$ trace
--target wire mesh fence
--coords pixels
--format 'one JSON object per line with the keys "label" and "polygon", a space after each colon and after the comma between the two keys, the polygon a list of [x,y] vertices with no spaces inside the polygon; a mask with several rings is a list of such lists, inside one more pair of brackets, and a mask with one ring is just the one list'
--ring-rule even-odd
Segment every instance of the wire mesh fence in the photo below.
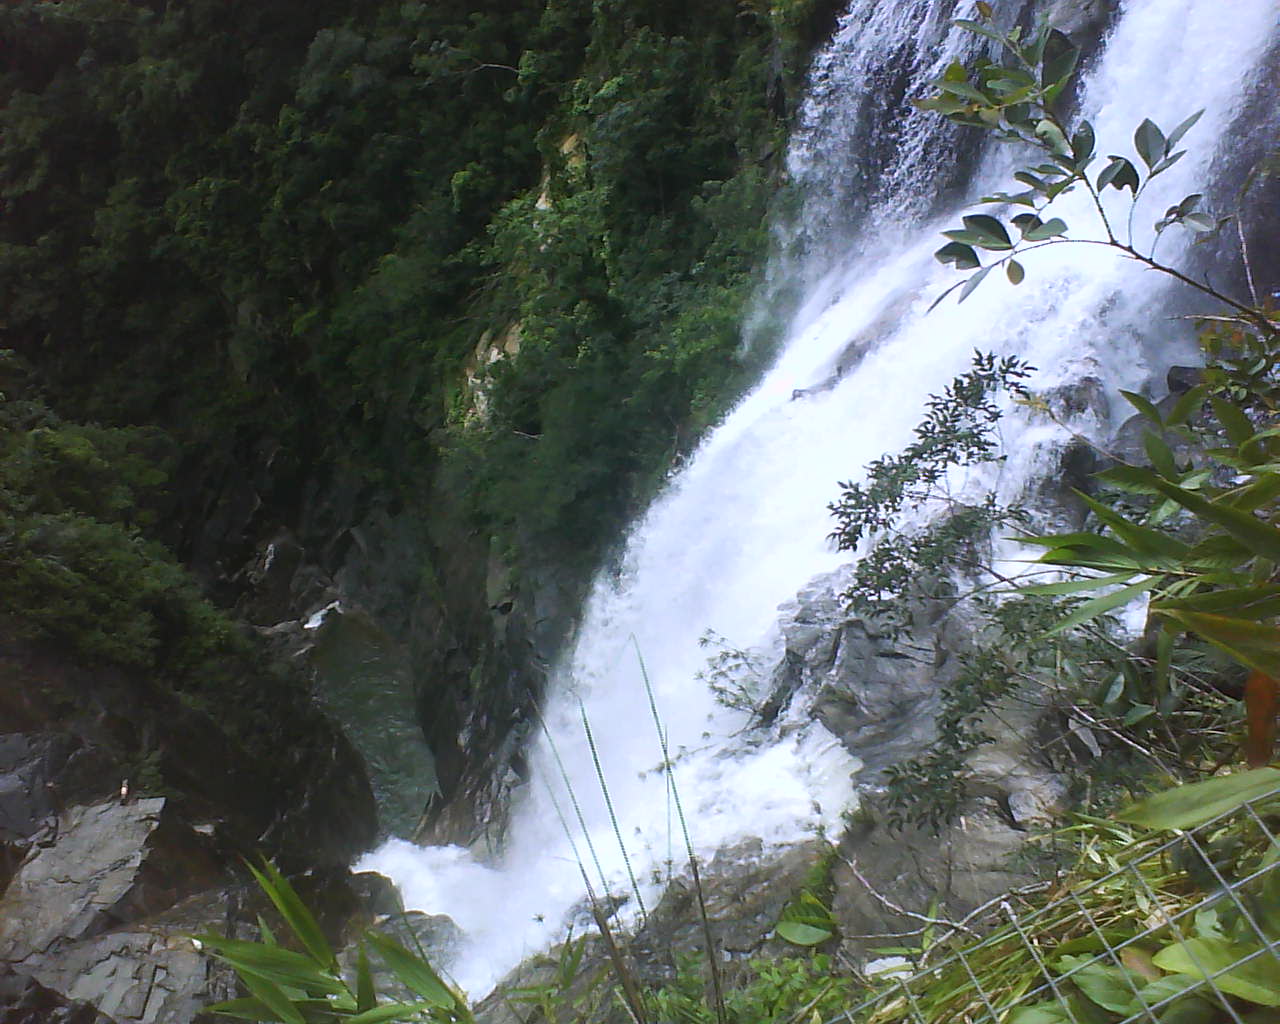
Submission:
{"label": "wire mesh fence", "polygon": [[[1140,1024],[1280,1024],[1280,792],[1279,788],[1195,828],[1171,836],[1159,833],[1132,843],[1123,857],[1093,850],[1099,869],[1086,885],[1064,885],[1037,909],[1016,906],[1013,898],[997,903],[984,925],[992,930],[984,939],[961,946],[926,951],[913,972],[882,980],[877,994],[826,1024]],[[1110,849],[1132,836],[1117,826]]]}

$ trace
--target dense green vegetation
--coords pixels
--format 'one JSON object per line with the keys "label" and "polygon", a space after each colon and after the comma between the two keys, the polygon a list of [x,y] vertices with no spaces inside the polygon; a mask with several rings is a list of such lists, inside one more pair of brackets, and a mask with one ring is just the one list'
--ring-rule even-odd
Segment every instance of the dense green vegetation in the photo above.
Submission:
{"label": "dense green vegetation", "polygon": [[[827,7],[812,0],[693,8],[673,3],[400,3],[134,4],[111,0],[23,1],[0,11],[7,55],[0,79],[0,168],[5,214],[0,226],[1,339],[38,367],[62,416],[115,426],[162,425],[181,448],[184,486],[214,487],[271,441],[281,447],[270,501],[286,515],[295,509],[302,481],[340,470],[413,501],[427,492],[423,482],[447,456],[479,528],[499,533],[514,553],[522,541],[590,551],[620,523],[665,463],[714,418],[740,379],[739,318],[765,238],[761,219],[776,181],[776,156],[798,67]],[[482,339],[516,327],[520,353],[488,370],[486,416],[474,416],[475,396],[461,381]]]}

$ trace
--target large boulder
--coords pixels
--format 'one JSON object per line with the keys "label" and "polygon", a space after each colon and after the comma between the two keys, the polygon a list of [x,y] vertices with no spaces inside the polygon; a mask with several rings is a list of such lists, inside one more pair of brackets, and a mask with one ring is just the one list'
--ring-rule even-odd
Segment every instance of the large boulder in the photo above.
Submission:
{"label": "large boulder", "polygon": [[177,820],[164,798],[147,798],[129,802],[114,800],[69,809],[38,836],[0,901],[0,961],[9,972],[28,979],[67,1002],[87,1002],[108,1018],[144,1022],[185,1022],[193,1018],[200,1006],[210,1001],[210,963],[187,938],[187,926],[215,927],[227,916],[222,900],[202,901],[205,912],[166,927],[160,918],[184,901],[224,885],[223,873],[209,837]]}

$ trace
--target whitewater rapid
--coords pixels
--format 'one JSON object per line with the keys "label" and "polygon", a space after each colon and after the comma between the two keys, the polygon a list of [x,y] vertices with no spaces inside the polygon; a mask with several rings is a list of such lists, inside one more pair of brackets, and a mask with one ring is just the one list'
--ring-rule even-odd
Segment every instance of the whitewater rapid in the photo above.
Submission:
{"label": "whitewater rapid", "polygon": [[[1142,389],[1180,355],[1156,331],[1169,292],[1163,280],[1094,247],[1058,246],[1032,256],[1020,288],[991,278],[961,306],[949,300],[927,314],[931,301],[957,278],[932,260],[941,229],[957,223],[961,209],[928,219],[958,143],[948,126],[910,110],[886,113],[867,103],[890,60],[910,69],[911,95],[973,41],[947,26],[951,3],[855,0],[815,65],[808,99],[790,150],[790,174],[810,198],[784,242],[802,241],[811,258],[788,264],[807,290],[775,365],[698,451],[631,531],[620,571],[597,578],[572,651],[554,673],[544,714],[546,731],[531,751],[532,779],[519,796],[501,861],[487,865],[458,847],[421,848],[393,839],[357,865],[392,876],[410,908],[452,916],[467,938],[448,970],[470,992],[479,996],[523,957],[563,939],[566,917],[583,898],[582,861],[597,887],[621,896],[630,890],[626,860],[650,908],[682,850],[641,665],[646,668],[695,848],[704,856],[747,836],[780,845],[840,826],[841,814],[855,803],[860,764],[821,725],[797,712],[765,731],[749,730],[746,714],[720,706],[698,674],[706,668],[708,630],[770,665],[778,657],[777,609],[812,579],[849,560],[827,541],[838,480],[856,479],[863,465],[909,441],[927,397],[967,368],[974,349],[1017,354],[1041,369],[1033,386],[1048,388],[1095,376],[1114,388]],[[1086,81],[1081,106],[1096,128],[1099,152],[1132,154],[1132,130],[1146,116],[1168,129],[1198,108],[1207,112],[1186,141],[1188,157],[1154,184],[1141,221],[1146,226],[1187,192],[1208,192],[1278,24],[1275,0],[1134,0],[1123,4]],[[1017,494],[1053,463],[1059,427],[1015,416],[1004,422],[1009,461],[954,482]],[[1011,155],[1003,150],[982,157],[967,196],[1006,186]],[[1068,197],[1057,212],[1075,229],[1093,229],[1082,197]],[[1180,241],[1162,244],[1163,258],[1176,260]],[[606,778],[614,815],[602,798],[598,776]],[[1101,430],[1106,424],[1081,421],[1076,429]]]}

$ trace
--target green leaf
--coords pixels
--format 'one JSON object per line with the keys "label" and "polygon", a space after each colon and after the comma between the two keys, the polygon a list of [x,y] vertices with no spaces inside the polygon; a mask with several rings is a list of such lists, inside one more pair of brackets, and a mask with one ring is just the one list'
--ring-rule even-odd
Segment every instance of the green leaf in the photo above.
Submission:
{"label": "green leaf", "polygon": [[1093,156],[1095,145],[1095,136],[1094,129],[1087,120],[1081,122],[1073,134],[1071,140],[1071,146],[1072,154],[1077,164],[1081,164]]}
{"label": "green leaf", "polygon": [[1262,555],[1274,561],[1280,561],[1280,530],[1256,518],[1250,513],[1234,508],[1223,502],[1215,502],[1161,478],[1155,484],[1158,491],[1194,513],[1201,519],[1220,526],[1256,554]]}
{"label": "green leaf", "polygon": [[962,288],[958,297],[957,302],[963,302],[978,286],[985,277],[991,271],[992,267],[988,266],[983,268],[966,280]]}
{"label": "green leaf", "polygon": [[1254,435],[1255,429],[1252,423],[1242,410],[1235,403],[1213,395],[1211,402],[1215,415],[1224,428],[1231,442],[1238,447],[1245,445]]}
{"label": "green leaf", "polygon": [[1124,973],[1118,968],[1095,963],[1084,967],[1071,974],[1071,979],[1091,1001],[1102,1008],[1126,1017],[1140,1010],[1140,1004],[1135,996],[1133,977],[1126,981]]}
{"label": "green leaf", "polygon": [[1136,703],[1130,707],[1123,719],[1123,724],[1128,727],[1136,724],[1155,714],[1156,710],[1154,706],[1148,704]]}
{"label": "green leaf", "polygon": [[389,1021],[407,1021],[424,1011],[429,1011],[436,1006],[430,1002],[421,1002],[417,1003],[393,1003],[374,1008],[343,1019],[343,1024],[382,1024]]}
{"label": "green leaf", "polygon": [[1014,260],[1010,260],[1006,266],[1006,275],[1011,284],[1018,285],[1025,279],[1025,271],[1021,264]]}
{"label": "green leaf", "polygon": [[1109,185],[1119,190],[1128,187],[1135,195],[1141,183],[1135,167],[1128,159],[1111,154],[1109,165],[1099,174],[1096,187],[1100,192]]}
{"label": "green leaf", "polygon": [[965,228],[973,235],[979,239],[978,244],[985,248],[996,250],[1000,250],[1012,248],[1012,243],[1006,230],[1001,222],[996,218],[986,215],[968,215],[962,218]]}
{"label": "green leaf", "polygon": [[285,1024],[306,1024],[305,1018],[275,982],[246,970],[238,970],[241,980],[253,995],[270,1009]]}
{"label": "green leaf", "polygon": [[1250,620],[1202,612],[1156,607],[1153,612],[1172,619],[1201,636],[1239,662],[1275,678],[1280,678],[1280,631],[1272,624],[1263,624]]}
{"label": "green leaf", "polygon": [[1204,113],[1203,108],[1187,118],[1176,127],[1169,135],[1166,141],[1166,148],[1172,150],[1178,143],[1190,128],[1194,126]]}
{"label": "green leaf", "polygon": [[330,970],[336,970],[337,964],[335,956],[315,918],[299,897],[289,882],[270,862],[263,860],[261,872],[250,863],[249,868],[260,886],[268,896],[306,949],[317,963]]}
{"label": "green leaf", "polygon": [[786,941],[799,946],[813,946],[832,938],[834,933],[825,929],[795,921],[784,920],[778,922],[775,930],[777,935]]}
{"label": "green leaf", "polygon": [[248,997],[229,1000],[206,1006],[204,1009],[209,1012],[245,1020],[265,1022],[280,1022],[284,1019],[272,1010],[260,999],[253,997]]}
{"label": "green leaf", "polygon": [[1238,808],[1245,803],[1264,797],[1280,789],[1280,769],[1265,767],[1176,787],[1139,801],[1114,816],[1117,820],[1158,830],[1191,829]]}
{"label": "green leaf", "polygon": [[1159,128],[1149,119],[1144,119],[1135,132],[1134,139],[1135,145],[1140,156],[1149,169],[1153,167],[1165,156],[1167,150],[1167,143],[1165,137]]}
{"label": "green leaf", "polygon": [[1209,395],[1210,387],[1206,384],[1200,384],[1188,390],[1177,401],[1166,420],[1167,426],[1176,426],[1186,423],[1201,407]]}
{"label": "green leaf", "polygon": [[1280,977],[1274,957],[1264,956],[1242,964],[1238,962],[1252,951],[1248,948],[1206,938],[1190,938],[1167,947],[1153,957],[1155,964],[1164,970],[1205,978],[1207,973],[1214,975],[1213,984],[1223,992],[1263,1006],[1280,1006]]}
{"label": "green leaf", "polygon": [[1004,44],[1004,37],[998,32],[979,22],[966,19],[957,19],[952,22],[955,26],[989,39],[1000,44]]}
{"label": "green leaf", "polygon": [[1041,119],[1035,127],[1035,135],[1044,141],[1050,151],[1057,155],[1070,155],[1071,147],[1062,131],[1056,123],[1047,119]]}
{"label": "green leaf", "polygon": [[1046,636],[1055,635],[1095,618],[1115,608],[1125,605],[1141,594],[1151,589],[1159,583],[1161,578],[1156,576],[1125,586],[1110,594],[1100,596],[1083,603],[1065,618],[1046,632]]}
{"label": "green leaf", "polygon": [[1064,221],[1059,218],[1053,218],[1048,221],[1027,231],[1023,237],[1028,241],[1040,241],[1065,234],[1067,227]]}
{"label": "green leaf", "polygon": [[935,259],[944,264],[953,264],[957,270],[964,270],[977,268],[981,265],[978,257],[972,246],[958,242],[952,241],[935,252]]}
{"label": "green leaf", "polygon": [[1055,28],[1049,31],[1042,50],[1041,85],[1045,88],[1061,85],[1074,72],[1080,51],[1063,32]]}
{"label": "green leaf", "polygon": [[1159,493],[1152,482],[1159,477],[1148,468],[1119,464],[1095,474],[1095,478],[1126,492],[1142,494],[1154,494]]}
{"label": "green leaf", "polygon": [[1136,574],[1137,570],[1086,579],[1042,584],[1031,584],[1018,587],[1015,592],[1040,596],[1059,596],[1086,592],[1126,582]]}
{"label": "green leaf", "polygon": [[340,994],[347,990],[338,979],[304,955],[278,946],[224,938],[214,935],[198,935],[196,939],[212,950],[217,956],[241,971],[248,970],[279,983],[319,993]]}
{"label": "green leaf", "polygon": [[399,980],[415,993],[439,1008],[448,1010],[453,1009],[458,1001],[452,991],[426,961],[410,952],[398,942],[388,936],[375,932],[369,932],[366,937]]}
{"label": "green leaf", "polygon": [[376,1004],[376,991],[367,956],[365,945],[362,941],[358,947],[357,972],[357,1010],[363,1012],[373,1008]]}
{"label": "green leaf", "polygon": [[1172,451],[1162,437],[1153,431],[1146,431],[1144,438],[1144,448],[1155,469],[1166,479],[1177,480],[1180,475]]}
{"label": "green leaf", "polygon": [[1280,615],[1280,584],[1269,584],[1211,591],[1178,598],[1162,599],[1153,603],[1153,610],[1164,609],[1217,612],[1228,611],[1239,617],[1258,619]]}
{"label": "green leaf", "polygon": [[1152,422],[1158,427],[1164,427],[1163,419],[1153,403],[1142,395],[1121,389],[1120,392],[1144,417]]}

